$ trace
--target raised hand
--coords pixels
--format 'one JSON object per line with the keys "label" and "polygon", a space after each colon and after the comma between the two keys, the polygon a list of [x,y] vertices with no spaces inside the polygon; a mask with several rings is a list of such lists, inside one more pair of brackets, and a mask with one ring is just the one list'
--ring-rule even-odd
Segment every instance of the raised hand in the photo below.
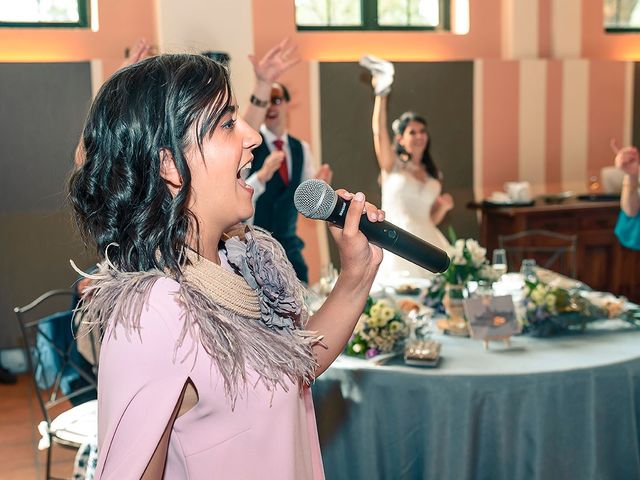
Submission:
{"label": "raised hand", "polygon": [[331,182],[333,174],[331,167],[327,164],[322,164],[318,170],[315,176],[316,179],[322,180],[328,184],[331,184]]}
{"label": "raised hand", "polygon": [[127,50],[127,55],[125,59],[121,65],[121,69],[122,68],[132,65],[150,56],[151,45],[144,38],[140,38],[133,47]]}
{"label": "raised hand", "polygon": [[286,38],[272,48],[259,60],[255,55],[249,55],[249,59],[253,66],[257,80],[271,84],[279,78],[281,74],[295,65],[300,61],[299,57],[296,55],[297,47],[290,39]]}
{"label": "raised hand", "polygon": [[257,173],[258,178],[262,183],[266,183],[272,178],[274,174],[280,167],[285,158],[285,153],[282,151],[274,151],[269,154],[264,161],[263,165]]}
{"label": "raised hand", "polygon": [[[640,161],[640,156],[636,147],[625,147],[617,150],[615,160],[615,166],[620,169],[626,174],[632,176],[638,176]],[[612,148],[614,147],[614,143],[612,140]]]}
{"label": "raised hand", "polygon": [[451,210],[454,206],[454,201],[452,196],[448,193],[445,193],[438,196],[435,201],[438,204],[439,208],[443,209],[444,212],[447,212]]}
{"label": "raised hand", "polygon": [[612,139],[611,144],[612,150],[616,153],[615,160],[615,166],[624,172],[626,175],[622,183],[622,188],[620,201],[620,205],[623,212],[630,217],[636,217],[640,209],[640,197],[638,191],[638,178],[640,161],[640,157],[638,151],[635,147],[626,147],[619,149],[616,140]]}
{"label": "raised hand", "polygon": [[360,59],[360,65],[368,69],[372,76],[372,84],[376,96],[385,97],[390,93],[394,77],[395,69],[392,63],[371,55],[367,55]]}

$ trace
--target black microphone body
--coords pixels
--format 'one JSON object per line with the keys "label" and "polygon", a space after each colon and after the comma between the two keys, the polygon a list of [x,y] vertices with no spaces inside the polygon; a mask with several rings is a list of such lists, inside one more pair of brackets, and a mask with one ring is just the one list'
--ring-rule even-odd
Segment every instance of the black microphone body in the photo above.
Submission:
{"label": "black microphone body", "polygon": [[[387,221],[377,222],[370,222],[366,214],[361,217],[359,224],[360,230],[370,242],[413,263],[434,273],[440,273],[446,271],[450,262],[449,257],[445,251],[394,225]],[[343,227],[350,202],[337,195],[328,185],[324,184],[336,198],[330,201],[335,204],[328,215],[317,216],[301,207],[301,201],[296,201],[296,207],[302,214],[310,218],[323,219],[339,226]],[[320,182],[316,180],[307,180],[300,185],[299,190],[306,182]],[[303,189],[301,194],[307,193]],[[325,199],[320,198],[319,203]]]}

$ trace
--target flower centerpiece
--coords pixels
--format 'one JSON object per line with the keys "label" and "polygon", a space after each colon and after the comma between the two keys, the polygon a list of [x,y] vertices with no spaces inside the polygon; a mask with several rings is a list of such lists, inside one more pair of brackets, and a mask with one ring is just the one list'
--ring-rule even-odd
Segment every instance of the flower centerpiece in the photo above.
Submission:
{"label": "flower centerpiece", "polygon": [[601,301],[591,294],[599,292],[587,292],[576,289],[568,289],[546,283],[539,280],[526,281],[524,302],[526,309],[526,317],[524,323],[524,332],[533,336],[547,337],[573,330],[583,331],[589,322],[610,318],[618,318],[640,328],[640,310],[636,308],[625,308],[625,299],[610,296]]}
{"label": "flower centerpiece", "polygon": [[437,302],[441,302],[447,286],[453,286],[465,289],[469,282],[492,282],[498,280],[499,276],[491,266],[486,256],[486,249],[473,239],[455,239],[454,236],[453,245],[449,252],[451,262],[448,268],[445,272],[434,277],[432,284],[427,293],[428,303],[432,306],[437,306]]}
{"label": "flower centerpiece", "polygon": [[463,299],[468,295],[467,287],[469,282],[490,282],[497,279],[497,275],[489,263],[486,256],[486,250],[475,239],[455,239],[454,233],[450,232],[453,245],[450,251],[451,262],[447,270],[434,278],[425,300],[429,306],[443,311],[449,319],[440,326],[452,334],[467,335],[467,330],[462,303]]}
{"label": "flower centerpiece", "polygon": [[489,263],[486,256],[486,248],[481,247],[479,243],[473,239],[456,239],[451,252],[451,262],[448,269],[442,274],[447,284],[452,285],[465,285],[470,281],[491,280],[495,278],[495,273]]}
{"label": "flower centerpiece", "polygon": [[398,349],[408,333],[409,329],[400,311],[388,300],[374,300],[369,296],[362,314],[346,347],[346,353],[350,355],[367,358],[371,358],[382,353],[388,353]]}

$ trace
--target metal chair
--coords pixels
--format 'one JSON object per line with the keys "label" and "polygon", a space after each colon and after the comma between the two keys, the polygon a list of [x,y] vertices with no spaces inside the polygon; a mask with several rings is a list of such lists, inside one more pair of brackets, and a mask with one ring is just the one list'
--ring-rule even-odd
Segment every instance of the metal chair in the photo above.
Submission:
{"label": "metal chair", "polygon": [[498,235],[498,246],[506,251],[508,264],[518,268],[523,259],[533,258],[538,265],[575,279],[577,271],[576,263],[577,245],[577,236],[561,234],[553,231],[536,229],[525,231],[510,235]]}
{"label": "metal chair", "polygon": [[26,306],[14,308],[22,334],[26,360],[31,371],[38,400],[44,419],[37,427],[42,436],[38,449],[47,449],[46,479],[60,478],[51,476],[51,464],[52,448],[54,444],[73,449],[77,449],[97,432],[96,368],[97,362],[94,356],[93,364],[82,357],[77,351],[76,342],[77,327],[72,320],[73,312],[74,292],[67,290],[51,290],[40,296]]}

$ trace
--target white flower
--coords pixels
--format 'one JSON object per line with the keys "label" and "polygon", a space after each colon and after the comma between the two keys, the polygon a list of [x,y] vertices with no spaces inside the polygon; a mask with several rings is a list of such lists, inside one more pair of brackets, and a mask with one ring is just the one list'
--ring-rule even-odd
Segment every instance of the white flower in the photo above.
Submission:
{"label": "white flower", "polygon": [[464,255],[464,251],[465,243],[464,239],[457,239],[454,245],[454,257],[463,257]]}
{"label": "white flower", "polygon": [[477,267],[478,267],[484,263],[486,259],[486,249],[480,246],[480,245],[476,240],[472,239],[466,239],[466,245],[467,249],[471,257],[472,264]]}
{"label": "white flower", "polygon": [[355,333],[361,333],[365,327],[370,317],[367,315],[363,313],[359,318],[359,319],[354,329]]}
{"label": "white flower", "polygon": [[471,256],[473,264],[478,267],[484,264],[486,260],[486,249],[482,248],[479,248],[479,249],[472,253]]}
{"label": "white flower", "polygon": [[465,265],[466,263],[466,259],[462,256],[457,256],[457,255],[452,258],[452,263],[455,265]]}
{"label": "white flower", "polygon": [[476,240],[472,239],[467,239],[465,242],[467,249],[471,252],[480,248],[479,244]]}

